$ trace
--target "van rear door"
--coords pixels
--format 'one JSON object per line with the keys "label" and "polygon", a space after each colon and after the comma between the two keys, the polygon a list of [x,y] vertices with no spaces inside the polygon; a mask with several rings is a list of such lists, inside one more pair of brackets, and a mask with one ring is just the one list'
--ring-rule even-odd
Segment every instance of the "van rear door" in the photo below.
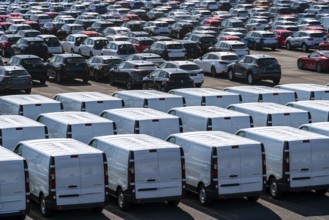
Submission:
{"label": "van rear door", "polygon": [[55,157],[55,165],[56,185],[57,201],[57,205],[65,205],[80,204],[80,195],[81,183],[80,178],[79,155],[66,155],[64,156],[59,156]]}
{"label": "van rear door", "polygon": [[295,125],[293,123],[292,125],[291,115],[290,113],[280,113],[276,114],[271,114],[272,118],[272,126],[284,126],[282,125],[291,126]]}
{"label": "van rear door", "polygon": [[180,149],[178,148],[169,148],[165,149],[157,149],[158,153],[159,163],[159,196],[162,197],[178,196],[182,195],[182,171],[181,164]]}
{"label": "van rear door", "polygon": [[91,203],[104,202],[105,197],[104,174],[103,159],[102,154],[79,154],[81,184],[80,193],[80,203]]}
{"label": "van rear door", "polygon": [[24,167],[23,160],[19,161],[0,161],[0,214],[5,213],[11,213],[27,209],[26,208],[25,180]]}
{"label": "van rear door", "polygon": [[55,112],[59,112],[61,111],[60,104],[56,103],[48,103],[44,104],[38,103],[36,104],[27,104],[23,106],[23,115],[34,120],[36,120],[39,115],[43,113]]}
{"label": "van rear door", "polygon": [[231,133],[235,133],[237,131],[242,128],[246,128],[250,127],[250,118],[246,116],[236,116],[232,117],[228,117],[218,118],[213,119],[212,126],[212,130],[219,131],[223,131]]}
{"label": "van rear door", "polygon": [[[149,120],[140,120],[139,123],[139,128],[140,133],[145,134],[147,134],[154,137],[161,138],[161,133],[160,120],[158,119],[153,119]],[[166,138],[165,136],[164,138]]]}
{"label": "van rear door", "polygon": [[159,138],[163,139],[163,140],[167,138],[170,134],[179,133],[180,133],[180,129],[179,120],[178,118],[170,118],[166,119],[162,119],[160,122],[160,136]]}
{"label": "van rear door", "polygon": [[92,138],[96,136],[107,135],[113,134],[113,124],[111,123],[83,123],[81,124],[76,124],[72,125],[72,138],[73,138],[80,141],[84,143],[88,143],[91,139]]}
{"label": "van rear door", "polygon": [[299,139],[299,141],[289,142],[290,172],[290,186],[293,187],[306,187],[310,186],[311,170],[312,169],[311,165],[312,161],[311,154],[311,145],[309,140],[300,141]]}
{"label": "van rear door", "polygon": [[148,99],[148,107],[151,108],[164,112],[168,112],[171,108],[179,107],[183,107],[183,100],[180,98],[155,98],[153,99]]}
{"label": "van rear door", "polygon": [[328,146],[327,141],[317,140],[312,140],[311,143],[312,164],[312,170],[310,184],[313,186],[323,185],[327,185],[329,182],[329,159],[328,161],[329,155]]}
{"label": "van rear door", "polygon": [[317,100],[329,100],[329,88],[328,91],[315,91],[315,92],[314,96],[315,95],[314,99]]}
{"label": "van rear door", "polygon": [[220,95],[216,96],[207,96],[205,97],[206,101],[206,105],[209,106],[216,106],[226,108],[228,105],[238,103],[240,102],[239,96],[237,95],[227,95],[221,96],[223,95]]}
{"label": "van rear door", "polygon": [[122,105],[121,100],[114,100],[112,101],[90,101],[86,102],[85,106],[86,110],[84,111],[89,112],[98,115],[103,111],[107,109],[122,108]]}
{"label": "van rear door", "polygon": [[266,94],[262,94],[263,100],[263,102],[271,102],[285,105],[287,103],[295,100],[295,98],[294,93],[264,93]]}

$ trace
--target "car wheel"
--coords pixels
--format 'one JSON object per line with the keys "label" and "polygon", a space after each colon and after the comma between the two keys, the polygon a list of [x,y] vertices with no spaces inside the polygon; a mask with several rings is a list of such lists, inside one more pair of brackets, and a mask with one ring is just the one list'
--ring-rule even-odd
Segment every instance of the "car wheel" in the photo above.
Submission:
{"label": "car wheel", "polygon": [[48,208],[47,207],[47,203],[43,195],[41,195],[40,199],[39,203],[40,201],[40,209],[41,213],[44,217],[48,217],[52,214],[52,210]]}
{"label": "car wheel", "polygon": [[253,85],[254,83],[254,79],[252,73],[248,73],[247,76],[247,81],[249,85]]}
{"label": "car wheel", "polygon": [[94,80],[97,82],[99,82],[100,78],[99,76],[99,72],[96,70],[94,70]]}
{"label": "car wheel", "polygon": [[233,69],[229,69],[228,72],[228,79],[231,81],[233,81],[235,77],[234,78],[234,73]]}
{"label": "car wheel", "polygon": [[142,88],[144,90],[148,90],[149,89],[147,83],[143,83]]}
{"label": "car wheel", "polygon": [[292,50],[291,44],[288,42],[286,44],[286,49],[288,50]]}
{"label": "car wheel", "polygon": [[120,188],[117,193],[117,203],[120,209],[122,210],[126,210],[130,208],[130,204],[131,203],[127,202],[122,190]]}
{"label": "car wheel", "polygon": [[127,89],[130,90],[132,89],[132,81],[131,77],[129,77],[126,79],[126,83],[125,84]]}
{"label": "car wheel", "polygon": [[282,192],[280,192],[279,188],[278,190],[278,185],[277,181],[274,177],[270,179],[269,188],[269,192],[271,197],[275,199],[278,199],[282,197]]}
{"label": "car wheel", "polygon": [[298,69],[302,69],[300,70],[304,69],[302,60],[298,59],[297,64]]}
{"label": "car wheel", "polygon": [[40,80],[40,84],[44,85],[46,83],[46,79],[40,79],[39,82]]}
{"label": "car wheel", "polygon": [[319,73],[321,73],[323,70],[322,66],[320,62],[319,61],[316,65],[316,71]]}
{"label": "car wheel", "polygon": [[202,85],[202,83],[199,83],[195,84],[195,87],[200,88]]}
{"label": "car wheel", "polygon": [[315,190],[315,193],[318,195],[324,195],[329,191],[326,189],[317,189],[319,190]]}
{"label": "car wheel", "polygon": [[82,79],[83,81],[83,83],[87,84],[89,80],[89,79],[90,78],[86,77]]}
{"label": "car wheel", "polygon": [[259,196],[250,196],[246,198],[248,199],[247,200],[250,202],[256,202],[259,198]]}
{"label": "car wheel", "polygon": [[115,82],[113,74],[110,73],[108,79],[110,85],[114,85]]}
{"label": "car wheel", "polygon": [[103,209],[102,207],[95,207],[97,208],[94,208],[93,207],[92,212],[96,213],[100,213],[104,210]]}
{"label": "car wheel", "polygon": [[56,72],[56,81],[58,84],[62,83],[62,78],[61,80],[60,72]]}
{"label": "car wheel", "polygon": [[274,85],[278,85],[280,83],[280,79],[273,79],[273,83]]}
{"label": "car wheel", "polygon": [[212,77],[216,77],[217,75],[216,70],[214,66],[212,66],[211,69],[211,75]]}
{"label": "car wheel", "polygon": [[302,51],[304,52],[308,52],[308,48],[306,44],[303,44],[302,47]]}
{"label": "car wheel", "polygon": [[256,44],[256,43],[251,44],[253,45],[252,49],[253,47],[253,50],[257,50],[258,48]]}
{"label": "car wheel", "polygon": [[173,201],[167,201],[166,204],[170,207],[177,207],[180,201],[179,200],[175,200]]}
{"label": "car wheel", "polygon": [[198,191],[199,199],[200,202],[202,206],[206,206],[211,204],[211,200],[208,196],[204,185],[202,183],[199,187]]}
{"label": "car wheel", "polygon": [[25,89],[25,93],[28,94],[32,93],[31,92],[31,89]]}
{"label": "car wheel", "polygon": [[90,57],[90,58],[94,56],[92,52],[91,51],[89,55]]}
{"label": "car wheel", "polygon": [[277,50],[276,49],[275,45],[274,47],[271,47],[272,52],[273,51]]}

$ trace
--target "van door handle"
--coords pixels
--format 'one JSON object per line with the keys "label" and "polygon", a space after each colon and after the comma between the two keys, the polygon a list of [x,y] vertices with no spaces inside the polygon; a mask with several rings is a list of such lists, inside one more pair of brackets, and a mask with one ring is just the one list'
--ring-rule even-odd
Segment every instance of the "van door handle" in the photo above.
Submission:
{"label": "van door handle", "polygon": [[237,175],[231,175],[228,177],[233,178],[235,178],[239,176]]}
{"label": "van door handle", "polygon": [[155,182],[157,180],[155,179],[148,179],[147,182]]}
{"label": "van door handle", "polygon": [[308,171],[310,169],[306,168],[302,168],[301,171]]}
{"label": "van door handle", "polygon": [[67,187],[69,188],[77,188],[77,185],[71,185],[69,186]]}

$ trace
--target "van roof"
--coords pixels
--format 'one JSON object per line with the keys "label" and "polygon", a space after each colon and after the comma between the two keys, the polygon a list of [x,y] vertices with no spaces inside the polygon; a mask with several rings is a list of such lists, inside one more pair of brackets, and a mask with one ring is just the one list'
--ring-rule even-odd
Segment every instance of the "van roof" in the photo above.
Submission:
{"label": "van roof", "polygon": [[18,115],[0,115],[0,129],[7,128],[27,127],[40,127],[40,126],[44,127],[45,125],[35,121],[31,119],[24,116]]}
{"label": "van roof", "polygon": [[42,103],[56,103],[60,104],[60,102],[44,96],[40,95],[33,94],[31,95],[9,95],[0,97],[0,100],[4,100],[9,102],[14,103],[18,105],[32,105]]}
{"label": "van roof", "polygon": [[301,127],[303,126],[317,128],[325,130],[329,130],[329,122],[319,122],[315,123],[303,124]]}
{"label": "van roof", "polygon": [[106,112],[107,112],[111,114],[115,114],[121,116],[125,116],[125,117],[137,120],[144,120],[159,119],[178,118],[177,116],[171,115],[154,109],[148,108],[121,108],[117,109],[110,109],[103,111]]}
{"label": "van roof", "polygon": [[286,112],[293,113],[302,112],[306,112],[308,111],[280,104],[269,102],[250,102],[248,103],[238,103],[229,105],[237,108],[248,109],[258,112],[262,112],[274,114],[272,113],[288,113]]}
{"label": "van roof", "polygon": [[294,90],[294,89],[298,90],[307,91],[329,91],[329,87],[327,86],[316,84],[298,83],[294,83],[296,84],[287,84],[279,85],[275,86],[275,88],[290,89]]}
{"label": "van roof", "polygon": [[184,112],[198,116],[200,116],[208,118],[230,117],[239,116],[244,116],[249,117],[249,115],[247,114],[236,111],[234,111],[227,109],[215,106],[190,106],[186,107],[181,107],[170,109],[173,110],[174,110],[178,112]]}
{"label": "van roof", "polygon": [[290,102],[287,104],[291,104],[298,108],[298,106],[302,106],[309,107],[315,109],[320,109],[325,111],[329,111],[329,100],[304,100],[302,101]]}
{"label": "van roof", "polygon": [[0,147],[0,161],[9,161],[24,160],[24,158],[23,158],[11,151],[1,146]]}
{"label": "van roof", "polygon": [[226,95],[224,96],[231,95],[229,96],[235,95],[233,96],[238,96],[238,94],[229,92],[227,91],[220,90],[211,88],[183,88],[181,89],[174,89],[170,91],[171,95],[173,93],[183,94],[188,94],[200,96],[221,96]]}
{"label": "van roof", "polygon": [[275,88],[263,86],[231,86],[233,87],[228,87],[224,88],[224,91],[239,92],[246,92],[256,94],[260,94],[277,93],[294,93],[291,91],[278,88]]}
{"label": "van roof", "polygon": [[19,142],[45,155],[52,156],[60,156],[78,154],[100,153],[101,153],[101,151],[95,148],[93,148],[88,145],[78,141],[74,139],[64,138],[55,138],[51,139],[41,139],[25,141]]}
{"label": "van roof", "polygon": [[181,99],[183,97],[175,95],[159,91],[155,90],[127,90],[125,91],[118,91],[113,94],[114,96],[117,94],[121,95],[119,94],[127,95],[139,98],[148,99],[168,98],[179,98]]}
{"label": "van roof", "polygon": [[268,137],[282,141],[294,141],[299,140],[320,139],[328,139],[329,141],[329,137],[319,134],[295,128],[288,126],[268,126],[266,127],[258,127],[242,129],[239,131],[244,131],[248,133],[260,134],[263,136]]}
{"label": "van roof", "polygon": [[133,150],[138,150],[153,149],[158,148],[156,149],[165,148],[179,148],[179,146],[151,136],[144,134],[125,134],[121,135],[115,135],[99,136],[94,138],[98,140],[120,148],[128,150],[128,151]]}
{"label": "van roof", "polygon": [[118,100],[122,100],[120,99],[103,93],[97,92],[70,92],[68,93],[60,93],[55,96],[59,96],[68,98],[72,99],[76,99],[83,102],[84,101],[103,101]]}
{"label": "van roof", "polygon": [[205,146],[212,147],[224,147],[232,145],[256,144],[259,144],[259,142],[249,139],[245,138],[232,134],[221,131],[199,131],[197,132],[191,132],[181,133],[170,135],[176,137],[177,137],[190,141],[196,142]]}
{"label": "van roof", "polygon": [[107,123],[112,122],[111,120],[104,118],[88,112],[72,111],[68,112],[58,112],[44,113],[40,115],[62,123],[72,124],[91,123]]}

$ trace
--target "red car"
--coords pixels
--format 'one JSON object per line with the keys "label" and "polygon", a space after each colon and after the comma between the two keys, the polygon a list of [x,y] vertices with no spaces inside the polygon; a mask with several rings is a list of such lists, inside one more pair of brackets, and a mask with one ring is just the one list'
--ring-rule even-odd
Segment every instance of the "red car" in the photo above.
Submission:
{"label": "red car", "polygon": [[4,22],[0,22],[0,28],[4,30],[5,32],[7,30],[12,23],[11,22],[3,21]]}
{"label": "red car", "polygon": [[321,72],[328,72],[329,70],[329,50],[324,50],[320,51],[316,51],[306,56],[299,57],[297,61],[297,65],[299,69],[308,69],[315,70],[320,73]]}
{"label": "red car", "polygon": [[326,41],[323,42],[319,44],[319,50],[329,50],[329,38],[327,38]]}
{"label": "red car", "polygon": [[81,31],[80,34],[84,34],[88,36],[89,37],[100,37],[101,35],[101,34],[95,31]]}
{"label": "red car", "polygon": [[292,31],[286,30],[274,30],[273,33],[276,34],[276,37],[278,41],[278,47],[281,47],[286,45],[286,41],[287,37],[291,36],[293,33]]}
{"label": "red car", "polygon": [[27,24],[31,26],[32,29],[40,31],[41,28],[40,27],[39,23],[35,21],[24,21],[23,24]]}
{"label": "red car", "polygon": [[11,50],[12,43],[13,44],[14,44],[22,37],[16,34],[5,34],[0,37],[0,46],[1,56],[4,57],[8,56],[10,54]]}
{"label": "red car", "polygon": [[205,19],[202,23],[203,26],[212,26],[219,27],[221,23],[220,24],[220,20],[216,18],[209,18]]}
{"label": "red car", "polygon": [[128,40],[133,44],[133,45],[136,51],[136,53],[140,53],[144,52],[144,50],[148,48],[153,44],[154,40],[151,39],[153,38],[145,37],[134,37]]}

